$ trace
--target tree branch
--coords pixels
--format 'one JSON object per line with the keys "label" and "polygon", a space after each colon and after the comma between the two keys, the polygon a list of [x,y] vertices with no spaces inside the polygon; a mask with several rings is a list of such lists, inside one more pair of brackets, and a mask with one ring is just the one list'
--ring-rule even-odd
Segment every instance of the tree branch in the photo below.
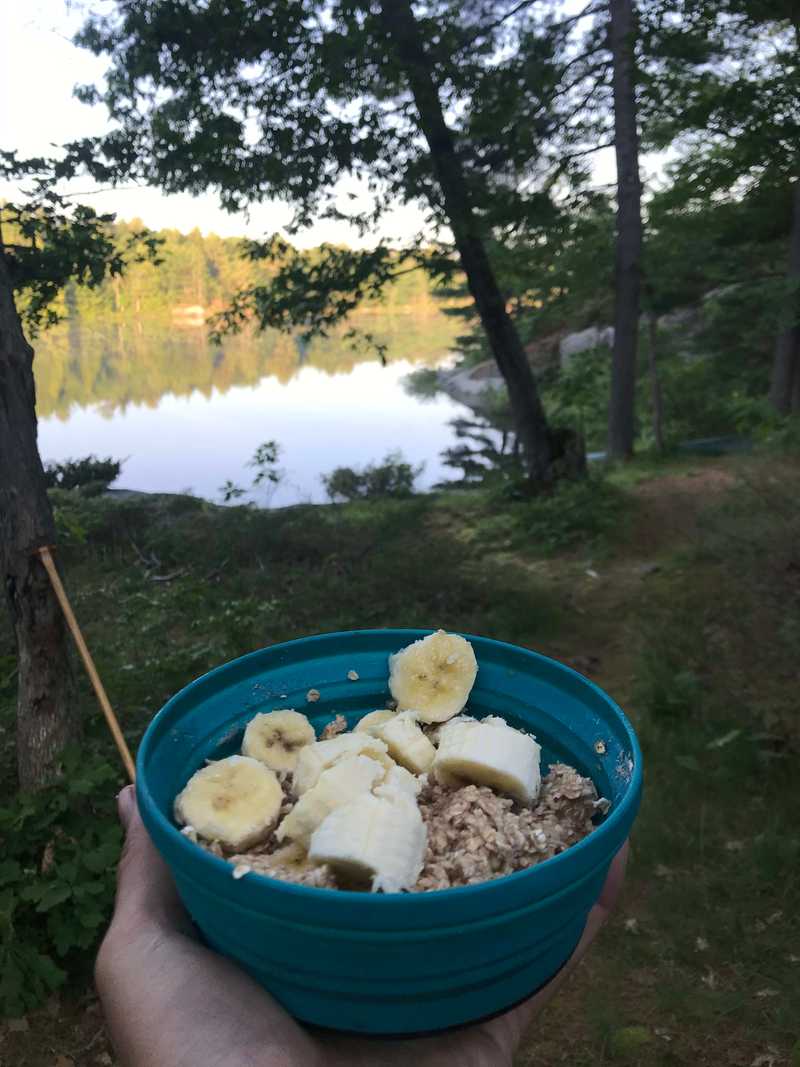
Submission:
{"label": "tree branch", "polygon": [[570,153],[559,155],[559,160],[569,160],[587,156],[606,148],[614,147],[614,139],[608,141],[599,143],[588,148]]}
{"label": "tree branch", "polygon": [[579,85],[586,79],[609,69],[613,65],[610,59],[594,65],[584,71],[570,82],[565,85],[561,84],[557,90],[548,98],[551,102],[568,93]]}
{"label": "tree branch", "polygon": [[[479,40],[487,36],[521,11],[534,5],[538,0],[521,0],[513,8],[488,25],[483,27],[464,43],[460,50],[469,47]],[[605,8],[605,3],[601,2],[596,4],[590,4],[581,11],[560,21],[547,26],[547,30],[551,32],[564,30],[585,18],[597,13]]]}

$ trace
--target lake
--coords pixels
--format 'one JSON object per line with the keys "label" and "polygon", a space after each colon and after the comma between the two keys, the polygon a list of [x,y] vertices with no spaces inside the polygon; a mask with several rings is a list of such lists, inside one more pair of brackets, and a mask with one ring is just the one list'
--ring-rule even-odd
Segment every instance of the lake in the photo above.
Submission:
{"label": "lake", "polygon": [[236,336],[217,348],[209,344],[204,329],[179,329],[168,324],[64,322],[37,339],[35,364],[40,451],[45,462],[94,454],[126,460],[115,488],[168,492],[188,492],[219,502],[226,480],[248,487],[254,472],[246,466],[258,445],[269,439],[279,442],[283,482],[268,500],[259,490],[244,498],[275,506],[326,500],[321,476],[338,466],[361,466],[399,450],[410,463],[426,465],[416,484],[423,489],[456,474],[441,463],[440,451],[458,442],[450,421],[472,415],[469,409],[441,393],[423,399],[408,392],[403,380],[415,369],[438,366],[451,359],[457,322],[441,314],[372,316],[366,325],[376,341],[386,345],[386,367],[365,342],[356,349],[341,335],[305,344],[298,339],[276,334]]}

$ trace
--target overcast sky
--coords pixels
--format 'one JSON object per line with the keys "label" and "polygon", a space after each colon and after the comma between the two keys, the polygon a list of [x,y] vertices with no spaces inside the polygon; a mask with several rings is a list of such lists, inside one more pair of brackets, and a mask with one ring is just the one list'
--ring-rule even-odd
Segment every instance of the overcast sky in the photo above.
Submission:
{"label": "overcast sky", "polygon": [[[108,127],[104,105],[90,107],[75,100],[71,92],[76,84],[96,82],[103,77],[106,61],[72,45],[71,38],[83,22],[82,9],[102,10],[112,5],[64,0],[12,0],[3,7],[3,30],[0,40],[0,149],[16,149],[21,156],[48,154],[54,146],[79,137],[99,135]],[[225,236],[259,236],[276,231],[286,224],[291,214],[285,205],[273,202],[253,207],[248,217],[222,211],[214,195],[165,194],[154,188],[140,187],[97,192],[93,183],[84,180],[72,188],[94,191],[84,199],[99,211],[114,212],[122,219],[140,218],[152,229],[171,227],[187,232],[195,227]],[[342,224],[324,221],[292,240],[296,244],[313,245],[325,240],[359,244],[355,231]],[[415,209],[404,206],[383,222],[381,236],[403,238],[420,229],[422,219]],[[614,179],[613,156],[607,151],[599,161],[596,177],[604,183]],[[15,198],[16,187],[0,181],[0,198]]]}

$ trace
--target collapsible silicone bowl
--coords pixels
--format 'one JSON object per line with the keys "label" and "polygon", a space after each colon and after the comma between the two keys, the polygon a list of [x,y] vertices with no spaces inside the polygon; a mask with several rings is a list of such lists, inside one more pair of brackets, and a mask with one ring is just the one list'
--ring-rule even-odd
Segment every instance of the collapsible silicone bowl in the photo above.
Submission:
{"label": "collapsible silicone bowl", "polygon": [[[404,1034],[438,1030],[491,1016],[531,994],[555,974],[575,949],[590,909],[599,896],[609,865],[629,833],[639,805],[642,780],[641,755],[633,729],[615,703],[590,681],[555,661],[519,647],[469,635],[480,667],[467,709],[474,716],[494,715],[534,733],[542,746],[543,773],[551,762],[566,761],[591,778],[612,806],[595,830],[579,844],[532,868],[479,885],[426,893],[370,894],[303,887],[251,873],[235,881],[231,865],[199,848],[179,833],[172,816],[173,799],[206,758],[219,758],[238,752],[245,723],[257,712],[290,706],[305,712],[319,730],[338,711],[353,725],[362,715],[387,704],[388,656],[430,630],[372,630],[321,635],[270,647],[225,664],[190,684],[168,702],[150,724],[138,752],[137,794],[142,816],[155,844],[170,867],[183,902],[209,945],[239,963],[299,1020],[341,1030],[378,1034]],[[305,694],[314,687],[321,694],[319,701],[307,703]]]}

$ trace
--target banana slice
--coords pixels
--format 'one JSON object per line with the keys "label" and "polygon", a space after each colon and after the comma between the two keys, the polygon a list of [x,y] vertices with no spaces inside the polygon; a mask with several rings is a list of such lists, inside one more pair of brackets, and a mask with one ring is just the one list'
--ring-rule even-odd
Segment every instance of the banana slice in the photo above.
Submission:
{"label": "banana slice", "polygon": [[391,719],[378,729],[377,736],[387,744],[390,756],[399,764],[415,774],[426,773],[432,765],[437,752],[431,742],[424,734],[417,722],[417,713],[411,710],[393,714]]}
{"label": "banana slice", "polygon": [[510,795],[523,804],[531,804],[538,795],[540,787],[540,747],[532,737],[511,727],[502,719],[494,717],[479,721],[468,720],[450,723],[441,730],[439,745],[433,765],[433,772],[436,778],[445,785],[457,785],[466,782],[481,784]]}
{"label": "banana slice", "polygon": [[388,769],[393,761],[389,758],[387,746],[383,741],[366,733],[346,733],[335,737],[308,745],[300,750],[292,781],[292,788],[295,796],[300,797],[317,783],[322,772],[344,758],[351,756],[362,754],[376,760]]}
{"label": "banana slice", "polygon": [[395,712],[390,710],[376,710],[364,716],[357,724],[354,729],[354,732],[366,732],[374,736],[379,736],[378,730],[395,716]]}
{"label": "banana slice", "polygon": [[312,835],[308,859],[329,865],[344,882],[371,885],[372,891],[398,892],[414,885],[421,871],[427,843],[427,830],[415,801],[399,792],[382,796],[366,795],[333,811]]}
{"label": "banana slice", "polygon": [[401,792],[415,799],[422,790],[422,782],[413,774],[404,767],[396,765],[390,768],[382,782],[373,789],[375,796],[387,796],[394,792]]}
{"label": "banana slice", "polygon": [[277,771],[293,771],[296,765],[300,749],[316,740],[314,728],[306,716],[292,709],[283,709],[265,713],[259,713],[249,722],[244,734],[241,753],[258,760]]}
{"label": "banana slice", "polygon": [[277,827],[276,836],[279,841],[290,838],[294,841],[307,845],[313,832],[333,810],[356,799],[361,794],[368,794],[374,785],[383,779],[386,773],[385,768],[375,760],[363,755],[358,755],[345,758],[323,771],[315,785],[303,794],[291,810]]}
{"label": "banana slice", "polygon": [[477,675],[477,662],[471,645],[462,637],[439,631],[413,643],[389,658],[390,675],[389,682],[390,691],[397,702],[399,710],[416,709],[419,719],[425,722],[443,722],[453,717],[464,707]]}
{"label": "banana slice", "polygon": [[434,724],[426,724],[425,734],[435,747],[438,747],[442,730],[452,723],[467,721],[476,721],[473,716],[463,715],[459,715],[444,723]]}
{"label": "banana slice", "polygon": [[195,773],[175,800],[175,817],[180,823],[191,826],[205,840],[218,842],[232,849],[245,849],[263,841],[269,834],[278,816],[283,799],[282,789],[275,772],[254,758],[235,755],[206,766]]}

